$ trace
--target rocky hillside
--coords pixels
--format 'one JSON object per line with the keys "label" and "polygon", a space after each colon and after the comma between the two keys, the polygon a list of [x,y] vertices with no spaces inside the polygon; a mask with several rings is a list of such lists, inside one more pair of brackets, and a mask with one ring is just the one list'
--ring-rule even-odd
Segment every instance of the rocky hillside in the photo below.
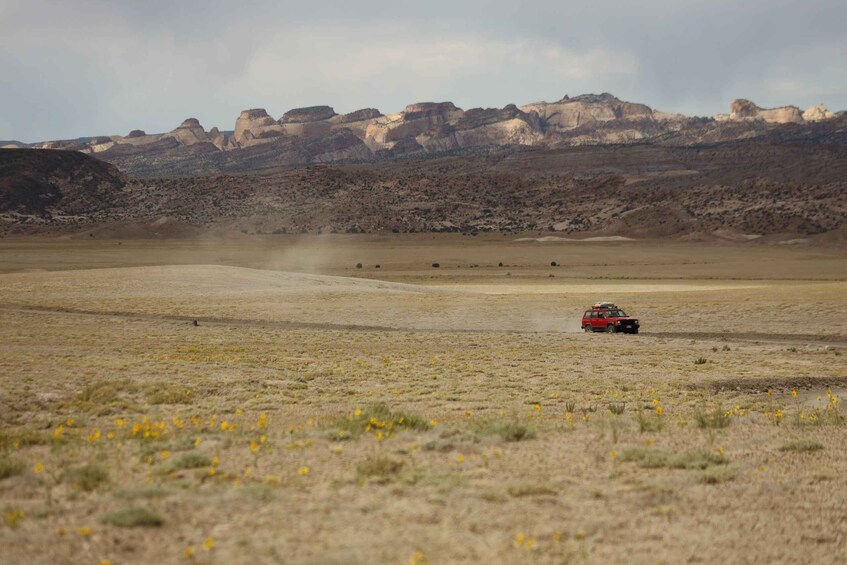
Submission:
{"label": "rocky hillside", "polygon": [[643,104],[622,101],[609,93],[562,98],[554,103],[539,102],[517,107],[460,109],[450,102],[411,104],[399,113],[384,114],[372,107],[341,115],[328,105],[294,109],[275,119],[264,109],[243,110],[236,120],[232,131],[207,130],[192,117],[171,132],[151,135],[137,129],[124,136],[118,135],[39,143],[32,147],[75,150],[112,163],[135,178],[260,171],[305,164],[379,162],[404,157],[497,152],[523,148],[556,148],[586,145],[617,145],[649,142],[675,146],[687,146],[766,136],[788,125],[801,125],[833,120],[837,116],[821,105],[803,111],[793,106],[764,110],[748,100],[734,100],[730,113],[710,118],[696,118],[662,112]]}
{"label": "rocky hillside", "polygon": [[56,224],[85,222],[90,218],[123,207],[122,189],[127,185],[127,179],[115,166],[77,152],[51,150],[1,149],[0,154],[0,222],[15,224]]}
{"label": "rocky hillside", "polygon": [[[265,173],[149,178],[123,182],[113,168],[80,153],[30,150],[33,162],[18,161],[18,177],[29,177],[32,166],[42,180],[33,190],[19,183],[14,203],[5,195],[2,209],[17,212],[0,216],[0,231],[8,235],[28,233],[75,233],[90,237],[174,237],[204,234],[230,235],[284,233],[490,231],[516,232],[537,231],[568,235],[616,235],[639,238],[656,237],[720,239],[790,241],[812,238],[843,242],[847,231],[847,116],[823,122],[788,124],[754,139],[685,146],[655,143],[509,148],[479,154],[469,150],[439,155],[356,163],[333,163],[286,167]],[[75,188],[44,189],[44,179],[71,179],[63,163],[54,163],[53,155],[67,155],[72,171],[98,166],[97,173],[75,175]],[[260,160],[273,147],[285,147],[286,135],[241,150]],[[304,142],[288,149],[304,156],[326,148],[326,136],[310,144]],[[432,120],[431,108],[420,108],[419,120]],[[492,114],[471,116],[484,125]],[[81,209],[81,195],[91,194]],[[57,172],[47,172],[48,166],[60,166]],[[355,134],[336,132],[350,139]],[[226,151],[210,155],[228,156]]]}

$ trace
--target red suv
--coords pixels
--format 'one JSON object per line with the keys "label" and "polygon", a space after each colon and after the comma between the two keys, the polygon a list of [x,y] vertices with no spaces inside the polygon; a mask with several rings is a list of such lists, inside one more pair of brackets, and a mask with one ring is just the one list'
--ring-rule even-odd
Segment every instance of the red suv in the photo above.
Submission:
{"label": "red suv", "polygon": [[637,334],[639,331],[639,323],[638,319],[627,316],[622,310],[612,303],[608,302],[596,303],[590,310],[585,311],[582,318],[582,327],[585,332],[604,331],[611,333],[617,332],[621,332]]}

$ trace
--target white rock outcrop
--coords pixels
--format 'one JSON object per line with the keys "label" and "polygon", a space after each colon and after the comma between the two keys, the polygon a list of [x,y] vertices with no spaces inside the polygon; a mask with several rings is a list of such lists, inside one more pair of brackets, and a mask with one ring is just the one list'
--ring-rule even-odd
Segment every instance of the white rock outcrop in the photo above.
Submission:
{"label": "white rock outcrop", "polygon": [[819,104],[809,107],[803,114],[803,119],[810,122],[826,120],[836,117],[835,113],[828,110],[824,104]]}

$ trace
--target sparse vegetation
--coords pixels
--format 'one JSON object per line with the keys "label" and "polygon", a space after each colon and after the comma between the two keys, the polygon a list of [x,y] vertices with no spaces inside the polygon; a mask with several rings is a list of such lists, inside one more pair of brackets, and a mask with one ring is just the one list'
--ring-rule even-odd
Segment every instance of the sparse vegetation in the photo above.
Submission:
{"label": "sparse vegetation", "polygon": [[25,466],[23,462],[18,459],[4,455],[0,455],[0,480],[15,476],[21,473]]}
{"label": "sparse vegetation", "polygon": [[[156,266],[153,285],[144,268],[113,273],[111,269],[26,272],[0,275],[0,303],[20,305],[0,313],[0,475],[6,460],[17,462],[2,483],[5,531],[17,541],[3,546],[11,562],[64,561],[83,552],[97,562],[195,562],[262,561],[289,554],[319,561],[339,555],[358,562],[374,554],[386,561],[405,562],[419,550],[434,562],[590,561],[590,556],[637,561],[683,561],[691,556],[674,545],[661,548],[632,540],[660,539],[668,519],[697,522],[696,532],[679,529],[679,546],[705,534],[721,540],[721,557],[749,554],[826,562],[833,554],[832,543],[789,543],[766,536],[741,536],[737,511],[759,518],[762,530],[791,521],[797,534],[837,540],[837,496],[847,485],[839,471],[847,426],[839,423],[843,369],[823,347],[834,343],[840,328],[790,325],[805,310],[795,297],[838,310],[844,288],[832,257],[810,274],[827,282],[796,282],[769,259],[766,273],[780,274],[778,283],[740,271],[785,248],[722,245],[718,254],[694,257],[700,244],[686,243],[682,258],[671,244],[648,274],[639,242],[585,246],[559,267],[587,280],[548,279],[551,245],[494,245],[514,238],[481,234],[473,242],[482,252],[437,247],[411,258],[407,246],[344,247],[351,236],[336,236],[341,255],[383,264],[379,281],[310,275],[299,281],[295,262],[312,271],[350,276],[336,249],[323,264],[317,253],[280,253],[290,238],[274,235],[273,249],[251,250],[262,238],[237,247],[253,268],[271,255],[275,270]],[[624,290],[634,297],[646,332],[636,340],[570,332],[573,320],[562,314],[598,298],[625,301]],[[224,244],[192,249],[191,261],[239,263]],[[124,242],[122,250],[148,265],[168,255],[146,251],[150,242]],[[625,285],[616,269],[624,255],[635,260]],[[607,531],[623,520],[633,524],[609,545]],[[440,270],[427,269],[420,256],[445,257]],[[692,359],[717,347],[704,369],[692,367]],[[52,258],[78,242],[47,243]],[[0,249],[0,271],[17,259]],[[701,322],[694,331],[683,324],[693,311]],[[727,271],[713,271],[726,254],[733,261]],[[165,524],[146,528],[145,510]],[[707,547],[696,553],[708,562],[717,558]],[[780,327],[778,339],[767,338],[770,322]],[[501,257],[514,276],[493,268]],[[709,268],[715,279],[690,279]],[[652,334],[653,319],[668,323]],[[785,351],[794,342],[804,354]],[[334,536],[307,537],[320,530]]]}
{"label": "sparse vegetation", "polygon": [[212,461],[211,457],[199,452],[190,452],[179,457],[173,464],[173,470],[188,469],[193,469],[209,467],[211,465]]}
{"label": "sparse vegetation", "polygon": [[721,452],[699,449],[672,454],[660,450],[645,448],[630,448],[623,451],[620,457],[622,461],[629,461],[636,462],[640,467],[647,468],[698,469],[703,470],[715,465],[724,465],[728,463],[728,459]]}
{"label": "sparse vegetation", "polygon": [[361,479],[374,479],[380,482],[386,482],[396,475],[398,475],[405,465],[403,461],[398,460],[383,456],[373,456],[361,462],[357,465],[357,476]]}
{"label": "sparse vegetation", "polygon": [[500,436],[504,440],[508,442],[517,442],[532,439],[536,437],[536,430],[530,425],[514,421],[501,421],[498,420],[486,422],[482,428],[482,433]]}
{"label": "sparse vegetation", "polygon": [[101,521],[106,524],[127,528],[138,527],[157,527],[164,524],[164,520],[157,514],[145,507],[139,506],[130,506],[104,515]]}
{"label": "sparse vegetation", "polygon": [[90,492],[95,490],[109,482],[109,473],[105,468],[97,464],[89,464],[70,470],[67,474],[67,480],[74,486],[84,491]]}
{"label": "sparse vegetation", "polygon": [[726,411],[720,406],[716,406],[710,410],[700,410],[696,415],[697,426],[701,429],[721,429],[729,427],[731,423],[731,412]]}
{"label": "sparse vegetation", "polygon": [[799,439],[786,443],[779,447],[780,451],[789,452],[787,451],[796,452],[813,452],[823,450],[824,446],[820,443],[812,440],[804,439]]}

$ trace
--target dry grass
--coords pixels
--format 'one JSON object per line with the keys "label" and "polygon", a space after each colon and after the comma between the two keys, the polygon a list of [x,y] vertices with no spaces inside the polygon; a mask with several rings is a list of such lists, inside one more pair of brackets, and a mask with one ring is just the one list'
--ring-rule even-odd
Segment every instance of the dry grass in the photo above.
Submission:
{"label": "dry grass", "polygon": [[[846,490],[844,450],[815,447],[843,445],[847,438],[839,399],[847,392],[842,356],[847,308],[839,251],[802,259],[790,250],[650,246],[558,249],[556,279],[548,279],[550,250],[478,240],[454,252],[423,240],[356,244],[363,265],[380,264],[379,277],[421,286],[219,267],[173,267],[0,275],[0,508],[5,514],[0,541],[11,562],[275,562],[423,562],[667,562],[740,560],[833,562],[847,559],[838,531],[844,506],[831,493]],[[579,333],[573,322],[582,307],[600,298],[618,300],[642,319],[644,332],[636,336]],[[80,268],[104,259],[125,267],[154,260],[140,241],[119,252],[73,244]],[[41,255],[52,247],[19,243],[19,261],[31,265],[68,254]],[[799,316],[811,308],[833,312],[834,324]],[[635,281],[615,279],[624,261],[636,276],[668,277]],[[758,281],[738,281],[752,260],[763,267]],[[216,251],[203,247],[210,264],[235,253],[226,245]],[[803,260],[805,278],[828,281],[786,280]],[[745,516],[756,516],[756,534],[746,531]],[[246,261],[259,260],[256,251],[241,247]],[[417,256],[419,271],[400,259]],[[509,282],[496,263],[509,264]],[[463,260],[481,268],[458,268]],[[266,262],[284,267],[290,259]]]}

